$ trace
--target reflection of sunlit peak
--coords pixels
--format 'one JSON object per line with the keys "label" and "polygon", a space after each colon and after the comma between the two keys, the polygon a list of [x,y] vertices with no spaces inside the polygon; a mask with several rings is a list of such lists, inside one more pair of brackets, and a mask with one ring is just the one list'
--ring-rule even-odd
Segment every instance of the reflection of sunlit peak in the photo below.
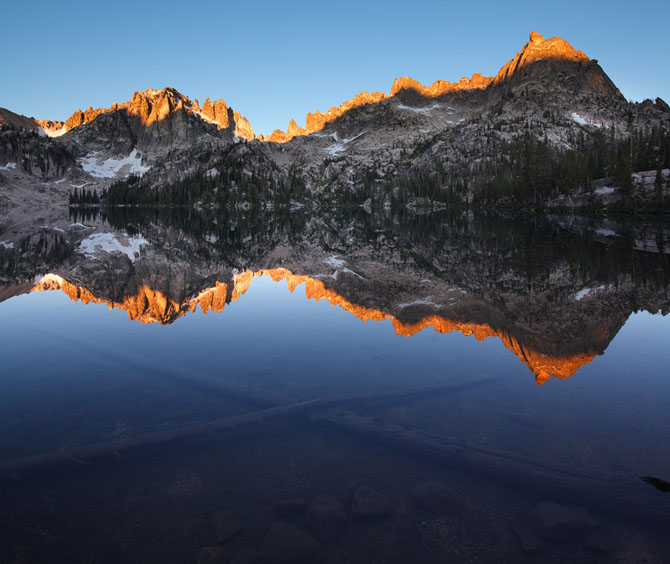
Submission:
{"label": "reflection of sunlit peak", "polygon": [[60,276],[52,273],[44,275],[34,286],[33,291],[61,290],[73,301],[87,303],[104,303],[111,309],[124,309],[130,319],[146,323],[170,324],[187,313],[196,311],[198,304],[205,315],[210,311],[221,313],[227,304],[236,300],[246,293],[255,278],[265,276],[277,283],[285,281],[290,292],[294,292],[298,286],[304,285],[306,298],[317,301],[323,300],[352,314],[364,322],[390,320],[396,333],[404,337],[410,337],[429,327],[442,335],[454,331],[467,336],[473,336],[480,341],[493,337],[499,338],[505,346],[524,362],[535,375],[537,383],[541,385],[553,377],[563,379],[572,376],[579,368],[592,360],[596,354],[582,353],[558,356],[539,352],[528,348],[507,332],[496,329],[487,324],[458,321],[434,314],[423,316],[419,321],[412,323],[403,322],[392,314],[381,310],[353,303],[333,289],[327,287],[323,280],[313,276],[295,274],[284,267],[254,271],[248,270],[232,275],[232,284],[216,281],[214,286],[202,290],[195,296],[187,297],[180,303],[145,285],[138,287],[136,294],[124,296],[119,302],[97,297],[90,291],[69,282]]}

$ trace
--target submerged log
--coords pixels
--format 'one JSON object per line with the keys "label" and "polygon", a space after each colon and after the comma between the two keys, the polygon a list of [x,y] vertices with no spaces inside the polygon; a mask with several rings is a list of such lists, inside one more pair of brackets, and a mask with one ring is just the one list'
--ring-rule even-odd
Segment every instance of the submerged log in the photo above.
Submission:
{"label": "submerged log", "polygon": [[[90,459],[109,454],[118,456],[120,452],[130,449],[145,447],[155,444],[223,431],[229,431],[262,422],[282,416],[296,415],[309,412],[317,408],[321,409],[336,406],[378,401],[394,401],[450,395],[467,391],[495,382],[493,378],[458,384],[396,392],[387,392],[368,394],[352,394],[323,399],[317,399],[282,405],[276,405],[247,414],[187,425],[143,434],[128,438],[92,444],[59,451],[28,456],[0,463],[0,473],[10,476],[17,476],[24,472],[38,467],[70,462],[81,464],[88,464]],[[269,401],[268,396],[250,397],[244,396],[244,392],[226,385],[218,385],[199,377],[196,382],[212,392],[226,396],[241,399],[246,403],[266,406]]]}
{"label": "submerged log", "polygon": [[246,414],[152,432],[133,437],[88,445],[65,450],[29,456],[6,462],[0,463],[0,472],[12,476],[18,475],[22,472],[42,466],[68,462],[87,463],[90,459],[109,454],[117,455],[123,451],[175,440],[194,437],[200,435],[217,432],[228,431],[267,421],[271,419],[308,410],[319,403],[319,399],[278,406]]}
{"label": "submerged log", "polygon": [[395,425],[378,425],[369,419],[348,411],[330,409],[313,414],[312,420],[354,433],[367,439],[448,464],[454,470],[477,474],[487,479],[519,489],[534,490],[544,496],[554,496],[558,499],[609,511],[625,518],[636,518],[666,527],[670,518],[670,506],[663,495],[649,495],[650,491],[636,476],[600,474],[563,465],[543,463],[526,457],[480,447],[455,439],[414,428]]}
{"label": "submerged log", "polygon": [[[128,438],[91,444],[59,451],[34,455],[0,463],[0,473],[13,476],[34,468],[66,462],[74,462],[80,464],[88,464],[90,459],[109,454],[118,456],[120,452],[130,449],[139,448],[174,440],[188,438],[220,431],[228,431],[248,426],[281,416],[294,415],[320,408],[378,401],[401,401],[454,394],[470,390],[496,381],[493,377],[472,382],[396,392],[387,392],[368,394],[351,394],[324,399],[317,399],[282,405],[275,405],[247,414],[187,425],[143,434]],[[199,377],[195,381],[211,393],[217,393],[227,397],[234,397],[248,404],[266,406],[270,403],[269,396],[246,396],[242,390]]]}

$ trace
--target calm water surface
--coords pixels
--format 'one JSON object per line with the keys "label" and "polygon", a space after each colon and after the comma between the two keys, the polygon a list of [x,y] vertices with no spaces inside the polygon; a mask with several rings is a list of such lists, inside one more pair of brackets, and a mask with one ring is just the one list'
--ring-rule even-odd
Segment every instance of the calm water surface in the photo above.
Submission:
{"label": "calm water surface", "polygon": [[404,217],[253,214],[231,217],[124,211],[109,217],[8,214],[0,225],[2,284],[0,296],[0,459],[3,533],[0,560],[11,562],[244,562],[341,562],[668,562],[670,554],[663,532],[670,522],[670,455],[669,307],[670,261],[664,245],[670,231],[664,222],[552,218],[508,219],[461,212]]}

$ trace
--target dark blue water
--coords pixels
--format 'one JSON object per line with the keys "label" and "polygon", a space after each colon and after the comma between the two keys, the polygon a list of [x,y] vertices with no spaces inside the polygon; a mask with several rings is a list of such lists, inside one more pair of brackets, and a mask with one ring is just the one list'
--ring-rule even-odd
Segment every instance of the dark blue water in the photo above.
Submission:
{"label": "dark blue water", "polygon": [[[528,253],[520,253],[519,221],[494,225],[499,235],[475,239],[488,222],[475,225],[468,237],[456,237],[458,222],[435,245],[420,243],[403,233],[414,245],[398,265],[392,250],[369,252],[371,235],[349,245],[305,246],[312,238],[294,240],[290,256],[244,259],[244,249],[232,259],[210,250],[206,258],[189,263],[188,272],[206,272],[197,292],[157,278],[156,272],[183,267],[194,254],[166,254],[160,228],[136,227],[149,242],[133,262],[109,252],[86,257],[76,251],[82,237],[93,232],[120,232],[105,222],[89,222],[90,231],[65,236],[72,252],[63,262],[30,266],[36,283],[49,272],[117,306],[71,300],[61,288],[16,294],[0,302],[0,461],[5,463],[2,518],[7,530],[0,552],[6,562],[209,561],[217,551],[200,553],[202,547],[215,546],[226,563],[244,546],[258,551],[260,561],[390,562],[499,561],[666,561],[667,547],[656,531],[667,525],[669,495],[637,479],[642,475],[670,481],[670,409],[668,288],[666,283],[667,255],[623,249],[607,263],[612,243],[552,228],[527,241]],[[304,282],[291,293],[286,282],[256,275],[246,291],[205,316],[200,305],[167,324],[134,322],[119,305],[137,285],[159,285],[166,295],[188,299],[245,271],[281,267],[324,283],[331,300],[306,298]],[[87,455],[85,448],[315,399],[324,407],[218,434],[205,432],[166,443],[151,440],[138,448]],[[596,516],[597,526],[576,527],[558,540],[538,525],[532,509],[542,500],[574,504],[593,475],[612,484],[612,493],[598,485],[582,504]],[[344,506],[344,525],[325,537],[312,510],[298,509],[288,517],[281,513],[281,500],[289,497],[307,505],[327,493]],[[278,557],[270,548],[274,521],[287,522],[317,538],[322,552]],[[424,481],[443,483],[458,500],[459,511],[426,509],[412,492]],[[390,509],[383,515],[357,519],[350,496],[362,482],[381,492]],[[460,442],[482,459],[442,459],[420,442],[430,435]],[[579,483],[529,485],[533,465],[586,475]],[[364,418],[365,429],[319,423],[319,415],[332,408]],[[222,509],[243,531],[222,540],[211,530]],[[111,258],[137,280],[107,285]],[[557,232],[583,251],[571,257],[551,248]],[[32,250],[15,242],[22,255],[5,270],[7,288]],[[348,310],[358,305],[387,319],[364,321]],[[542,547],[538,554],[524,546],[519,530],[528,530]],[[503,453],[499,482],[489,453]],[[411,434],[379,440],[378,429]],[[556,368],[556,359],[572,366],[564,373]],[[208,273],[235,268],[228,278]],[[627,516],[626,499],[630,494],[636,502]],[[424,284],[433,290],[410,295]]]}

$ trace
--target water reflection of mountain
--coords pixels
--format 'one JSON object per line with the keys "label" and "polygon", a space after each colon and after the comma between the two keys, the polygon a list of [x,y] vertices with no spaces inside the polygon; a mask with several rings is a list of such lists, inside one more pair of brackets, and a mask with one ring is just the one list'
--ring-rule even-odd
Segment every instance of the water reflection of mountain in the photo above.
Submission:
{"label": "water reflection of mountain", "polygon": [[[631,313],[640,310],[668,312],[669,256],[663,253],[663,241],[668,239],[665,224],[641,223],[615,231],[545,219],[516,220],[463,213],[449,213],[390,218],[358,213],[345,216],[270,213],[219,217],[194,212],[152,211],[150,216],[127,209],[104,221],[82,218],[64,219],[23,233],[6,229],[1,237],[15,237],[0,249],[0,263],[6,284],[0,291],[0,299],[31,290],[61,289],[72,299],[124,309],[131,320],[169,324],[195,310],[222,312],[227,304],[243,295],[256,276],[266,275],[277,281],[285,280],[290,290],[303,285],[308,299],[325,299],[366,321],[390,319],[398,335],[411,336],[428,327],[442,333],[456,331],[482,339],[497,337],[529,367],[540,384],[552,377],[567,378],[605,349]],[[656,252],[642,251],[636,241],[638,231],[646,241],[657,242]]]}

